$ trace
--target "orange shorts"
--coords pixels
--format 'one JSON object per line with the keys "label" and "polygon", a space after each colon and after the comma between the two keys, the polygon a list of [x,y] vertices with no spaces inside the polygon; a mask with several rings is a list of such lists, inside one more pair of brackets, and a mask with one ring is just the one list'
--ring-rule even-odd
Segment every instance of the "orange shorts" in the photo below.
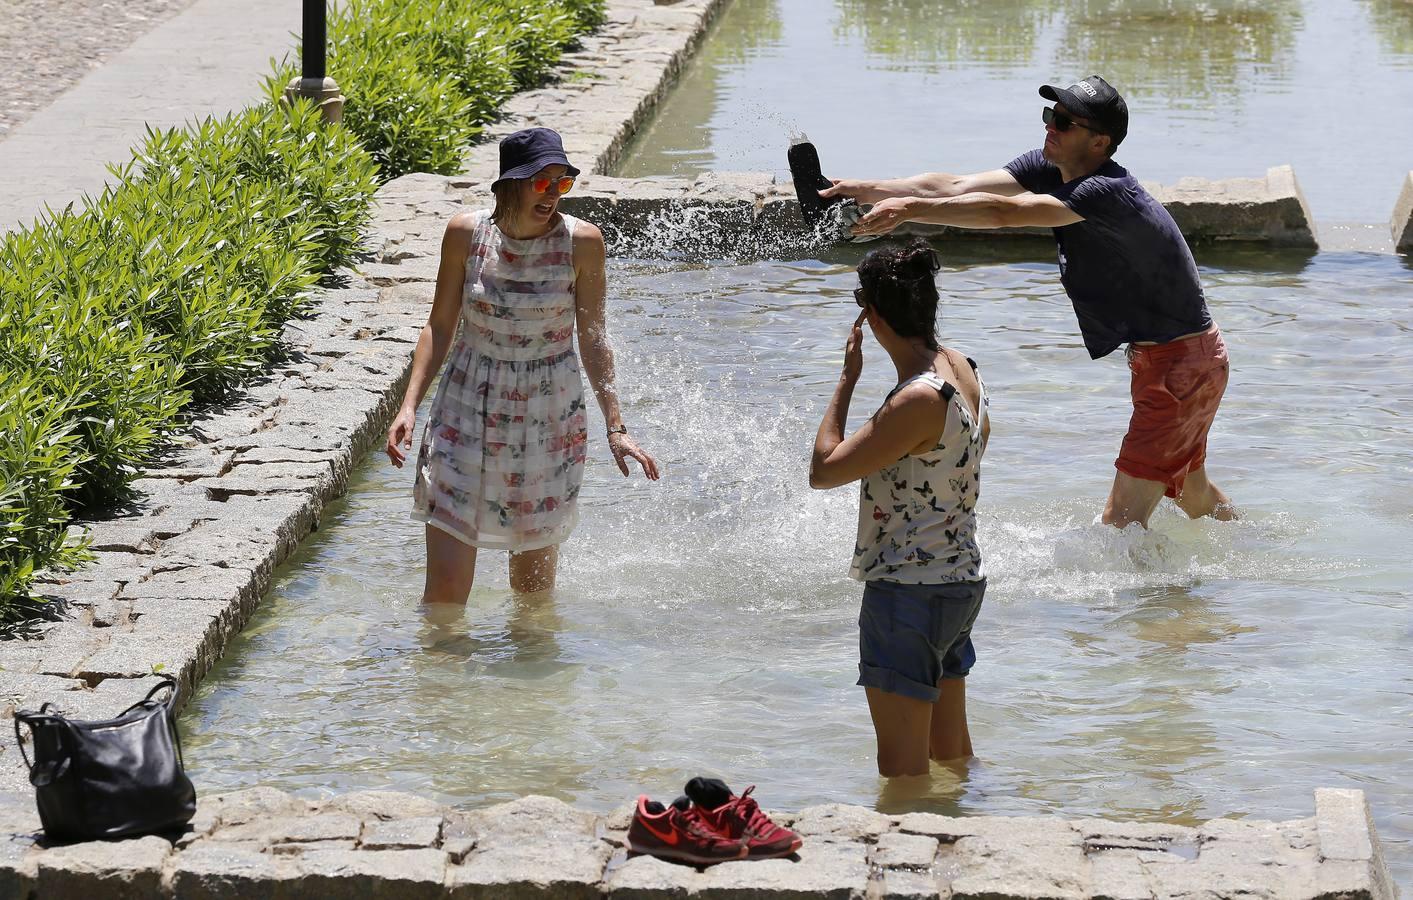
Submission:
{"label": "orange shorts", "polygon": [[1204,465],[1208,435],[1229,378],[1228,353],[1220,332],[1215,323],[1207,332],[1159,345],[1146,346],[1130,345],[1128,355],[1131,372],[1132,417],[1115,466],[1121,472],[1140,479],[1164,483],[1166,497],[1178,497],[1188,473]]}

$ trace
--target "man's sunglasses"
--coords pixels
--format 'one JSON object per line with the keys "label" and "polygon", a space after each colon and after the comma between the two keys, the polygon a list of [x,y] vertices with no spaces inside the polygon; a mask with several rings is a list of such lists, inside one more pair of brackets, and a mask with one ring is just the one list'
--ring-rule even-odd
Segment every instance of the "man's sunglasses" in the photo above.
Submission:
{"label": "man's sunglasses", "polygon": [[1076,121],[1070,116],[1051,107],[1044,107],[1042,111],[1042,120],[1047,126],[1053,125],[1058,132],[1066,132],[1073,126],[1077,126],[1098,134],[1107,134],[1102,130]]}
{"label": "man's sunglasses", "polygon": [[565,175],[556,179],[548,176],[539,176],[532,179],[530,184],[536,193],[545,193],[553,187],[556,193],[562,195],[568,193],[575,184],[575,179],[571,176]]}

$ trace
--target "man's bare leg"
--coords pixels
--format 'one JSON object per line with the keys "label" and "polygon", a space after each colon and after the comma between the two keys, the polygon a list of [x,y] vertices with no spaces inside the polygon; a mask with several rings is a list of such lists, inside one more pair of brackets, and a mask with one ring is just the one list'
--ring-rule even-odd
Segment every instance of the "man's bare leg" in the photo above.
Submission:
{"label": "man's bare leg", "polygon": [[1229,521],[1240,518],[1229,497],[1209,480],[1204,467],[1199,467],[1188,474],[1184,482],[1182,490],[1175,502],[1191,519],[1209,515],[1220,521]]}
{"label": "man's bare leg", "polygon": [[1136,522],[1146,529],[1151,515],[1165,494],[1165,485],[1159,482],[1136,478],[1121,471],[1116,471],[1115,480],[1105,506],[1102,518],[1104,524],[1122,528]]}

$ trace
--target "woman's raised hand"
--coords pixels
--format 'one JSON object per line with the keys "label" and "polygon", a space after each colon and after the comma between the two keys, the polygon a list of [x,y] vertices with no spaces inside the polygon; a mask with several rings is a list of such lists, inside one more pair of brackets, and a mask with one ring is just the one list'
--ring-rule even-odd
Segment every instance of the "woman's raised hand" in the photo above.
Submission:
{"label": "woman's raised hand", "polygon": [[626,433],[614,432],[608,435],[608,442],[615,461],[622,474],[626,477],[631,473],[626,459],[632,458],[641,465],[648,480],[657,481],[660,476],[656,461],[652,456],[642,449]]}
{"label": "woman's raised hand", "polygon": [[861,312],[853,324],[846,343],[842,376],[852,381],[857,379],[861,374],[863,361],[862,350],[862,345],[864,337],[862,327],[866,317],[866,312]]}
{"label": "woman's raised hand", "polygon": [[406,451],[411,449],[412,443],[412,436],[415,426],[415,410],[402,409],[398,413],[388,430],[385,450],[394,466],[401,468],[406,458]]}

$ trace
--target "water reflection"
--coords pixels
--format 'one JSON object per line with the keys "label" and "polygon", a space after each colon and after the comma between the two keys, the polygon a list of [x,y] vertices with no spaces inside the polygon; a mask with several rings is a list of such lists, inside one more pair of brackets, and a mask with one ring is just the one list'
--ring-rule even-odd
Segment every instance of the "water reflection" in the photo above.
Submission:
{"label": "water reflection", "polygon": [[1162,96],[1177,109],[1208,109],[1215,100],[1241,104],[1253,81],[1283,81],[1292,63],[1297,34],[1304,25],[1301,0],[1209,0],[1197,4],[1186,0],[1067,0],[1056,67],[1066,71],[1078,64],[1083,70],[1072,77],[1099,72],[1131,97]]}
{"label": "water reflection", "polygon": [[728,83],[756,54],[759,48],[778,44],[782,38],[783,25],[776,0],[747,0],[729,3],[708,34],[730,34],[726,40],[705,39],[690,63],[697,76],[679,83],[677,92],[684,94],[681,102],[661,105],[651,120],[640,129],[633,143],[640,148],[660,148],[654,151],[639,150],[633,166],[619,169],[622,175],[658,175],[679,174],[684,165],[694,172],[705,168],[699,149],[711,143],[711,123],[717,114],[720,101],[732,93]]}
{"label": "water reflection", "polygon": [[839,0],[836,34],[842,41],[861,36],[868,53],[900,68],[974,65],[980,63],[991,65],[1016,65],[1033,57],[1044,29],[1049,25],[1059,4],[1058,0],[1024,3],[976,0]]}
{"label": "water reflection", "polygon": [[1395,64],[1413,67],[1413,4],[1405,0],[1361,0],[1362,5],[1366,8],[1387,53],[1402,59],[1394,59]]}
{"label": "water reflection", "polygon": [[[1298,32],[1303,26],[1301,0],[1217,0],[1195,4],[1184,0],[1042,0],[1035,2],[984,0],[838,0],[837,34],[844,39],[861,36],[869,53],[908,67],[1023,66],[1035,58],[1051,23],[1058,23],[1059,42],[1052,62],[1059,78],[1077,78],[1096,71],[1134,96],[1155,95],[1169,97],[1178,107],[1199,108],[1216,98],[1238,101],[1253,77],[1280,80],[1290,66]],[[1386,16],[1397,21],[1397,13],[1389,10]]]}

